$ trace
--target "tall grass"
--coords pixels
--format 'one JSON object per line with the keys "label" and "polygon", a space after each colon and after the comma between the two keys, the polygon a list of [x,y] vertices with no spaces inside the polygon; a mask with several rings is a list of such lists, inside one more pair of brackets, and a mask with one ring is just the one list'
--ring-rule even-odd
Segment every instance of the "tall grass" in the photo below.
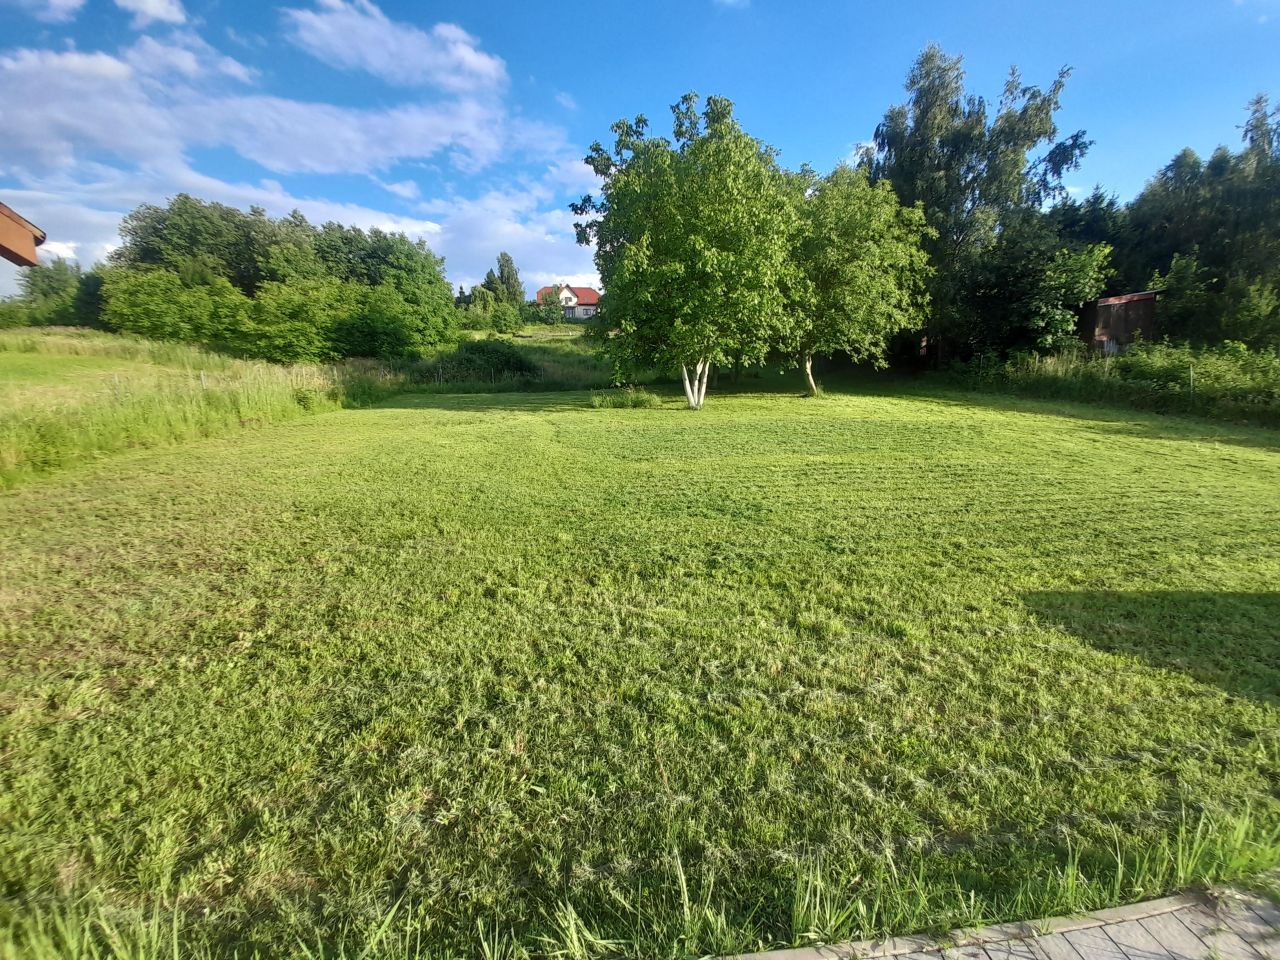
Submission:
{"label": "tall grass", "polygon": [[601,409],[634,408],[647,409],[661,406],[661,398],[642,387],[628,386],[624,388],[593,391],[591,395],[591,403],[594,408]]}
{"label": "tall grass", "polygon": [[[610,386],[614,378],[612,367],[578,335],[558,336],[518,336],[514,338],[489,338],[462,343],[443,350],[428,360],[407,368],[416,390],[431,393],[473,393],[599,389]],[[489,348],[467,357],[478,344]]]}
{"label": "tall grass", "polygon": [[1121,356],[1098,356],[1075,350],[1052,356],[1018,355],[1003,363],[984,357],[956,368],[959,375],[970,386],[1060,399],[1114,403],[1168,413],[1178,413],[1280,426],[1280,357],[1268,351],[1253,351],[1239,343],[1200,348],[1162,343],[1136,346]]}
{"label": "tall grass", "polygon": [[[790,866],[789,946],[831,943],[977,927],[1000,922],[1072,915],[1195,888],[1251,882],[1280,861],[1280,833],[1261,834],[1249,811],[1224,818],[1185,815],[1170,837],[1148,846],[1118,837],[1113,847],[1082,850],[1065,840],[1057,863],[1000,892],[984,888],[981,878],[938,874],[923,855],[896,857],[890,850],[874,870],[852,874],[831,862],[805,857]],[[168,900],[133,907],[91,894],[0,911],[0,960],[264,960],[288,956],[308,960],[421,960],[459,956],[429,948],[431,918],[402,900],[323,939],[296,934],[291,952],[230,941],[212,930],[192,905]],[[495,922],[478,922],[473,949],[462,956],[515,960],[542,958],[654,957],[689,958],[779,946],[779,942],[760,935],[761,918],[729,909],[719,891],[733,886],[733,876],[708,870],[690,871],[674,850],[643,887],[615,891],[609,917],[592,916],[567,897],[530,929],[510,930]],[[604,936],[598,932],[600,922],[634,931],[635,937]]]}
{"label": "tall grass", "polygon": [[234,359],[187,344],[158,343],[139,338],[54,328],[47,331],[0,331],[0,354],[17,352],[48,356],[50,370],[56,372],[59,356],[99,356],[146,364],[143,374],[134,365],[107,379],[95,379],[69,398],[62,395],[45,402],[28,402],[0,411],[0,488],[11,486],[27,478],[105,454],[131,448],[153,447],[285,420],[340,407],[368,405],[405,388],[406,375],[370,362],[352,361],[332,366],[282,366]]}

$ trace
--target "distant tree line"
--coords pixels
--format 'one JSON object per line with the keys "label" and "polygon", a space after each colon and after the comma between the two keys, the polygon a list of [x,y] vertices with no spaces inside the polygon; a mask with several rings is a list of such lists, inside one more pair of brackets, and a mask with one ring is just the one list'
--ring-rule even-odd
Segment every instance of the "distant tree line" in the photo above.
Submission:
{"label": "distant tree line", "polygon": [[1237,152],[1220,145],[1206,162],[1188,147],[1159,171],[1132,202],[1122,205],[1099,189],[1081,201],[1065,200],[1052,212],[1065,236],[1113,245],[1115,273],[1108,285],[1109,292],[1126,292],[1151,287],[1164,291],[1160,299],[1163,331],[1172,339],[1202,345],[1231,340],[1270,350],[1280,349],[1280,108],[1271,108],[1266,96],[1257,96],[1248,106],[1242,146]]}
{"label": "distant tree line", "polygon": [[465,303],[455,304],[441,261],[425,244],[397,233],[327,223],[317,228],[298,213],[274,220],[258,207],[245,211],[181,194],[164,206],[142,205],[125,217],[120,227],[123,244],[109,255],[108,262],[88,270],[60,258],[21,273],[19,298],[0,303],[0,324],[74,324],[132,333],[159,340],[197,342],[238,355],[280,362],[312,362],[350,356],[411,357],[456,338],[459,327],[509,332],[518,329],[530,312],[514,261],[506,252]]}
{"label": "distant tree line", "polygon": [[1074,342],[1075,306],[1098,295],[1160,289],[1160,330],[1168,339],[1202,345],[1232,340],[1271,351],[1280,347],[1280,114],[1260,95],[1249,106],[1242,150],[1220,147],[1206,164],[1187,148],[1153,177],[1135,199],[1124,205],[1098,187],[1084,199],[1073,199],[1063,185],[1063,174],[1076,168],[1091,145],[1083,130],[1061,137],[1054,120],[1069,71],[1063,70],[1048,89],[1025,85],[1014,69],[993,112],[982,98],[966,93],[962,61],[931,45],[917,60],[907,79],[908,102],[887,111],[862,162],[874,180],[887,180],[905,203],[920,202],[935,234],[926,241],[935,271],[930,286],[934,306],[926,332],[942,359],[1027,350],[1047,353]]}

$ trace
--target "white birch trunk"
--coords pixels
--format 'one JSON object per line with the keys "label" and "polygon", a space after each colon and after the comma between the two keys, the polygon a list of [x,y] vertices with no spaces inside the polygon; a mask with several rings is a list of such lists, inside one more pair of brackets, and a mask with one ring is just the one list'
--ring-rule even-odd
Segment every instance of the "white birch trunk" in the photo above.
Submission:
{"label": "white birch trunk", "polygon": [[818,396],[818,388],[813,377],[812,368],[813,359],[812,354],[805,354],[803,361],[803,366],[811,396]]}
{"label": "white birch trunk", "polygon": [[682,364],[680,368],[684,390],[689,409],[696,409],[696,397],[694,393],[694,389],[691,383],[687,366]]}
{"label": "white birch trunk", "polygon": [[689,409],[694,410],[700,410],[704,401],[708,376],[711,365],[709,361],[699,359],[693,368],[691,378],[689,366],[681,364],[681,373],[684,390]]}

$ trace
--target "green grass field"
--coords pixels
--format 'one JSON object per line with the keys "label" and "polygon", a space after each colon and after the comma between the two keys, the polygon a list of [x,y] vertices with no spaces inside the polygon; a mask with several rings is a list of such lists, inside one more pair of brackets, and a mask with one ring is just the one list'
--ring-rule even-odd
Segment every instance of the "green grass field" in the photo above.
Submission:
{"label": "green grass field", "polygon": [[1280,850],[1280,433],[908,386],[899,394],[712,393],[705,409],[593,409],[587,393],[401,397],[375,409],[346,410],[70,469],[0,496],[0,957],[24,956],[679,957],[1052,913],[1125,901],[1277,864]]}
{"label": "green grass field", "polygon": [[408,378],[371,361],[347,361],[340,365],[300,365],[288,367],[235,359],[188,344],[166,343],[78,328],[24,328],[0,331],[0,490],[62,467],[133,448],[152,448],[292,419],[322,410],[364,405],[404,388]]}

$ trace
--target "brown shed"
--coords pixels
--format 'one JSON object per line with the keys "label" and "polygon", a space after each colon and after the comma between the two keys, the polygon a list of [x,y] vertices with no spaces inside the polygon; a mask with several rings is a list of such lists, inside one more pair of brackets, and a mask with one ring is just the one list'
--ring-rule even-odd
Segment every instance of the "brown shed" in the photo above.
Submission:
{"label": "brown shed", "polygon": [[1102,353],[1120,352],[1136,339],[1151,341],[1157,338],[1156,302],[1159,291],[1149,290],[1141,292],[1097,299],[1084,305],[1078,330],[1080,335],[1091,348]]}
{"label": "brown shed", "polygon": [[0,256],[7,260],[20,266],[35,267],[38,263],[36,250],[46,239],[45,232],[31,223],[4,204],[0,202]]}

